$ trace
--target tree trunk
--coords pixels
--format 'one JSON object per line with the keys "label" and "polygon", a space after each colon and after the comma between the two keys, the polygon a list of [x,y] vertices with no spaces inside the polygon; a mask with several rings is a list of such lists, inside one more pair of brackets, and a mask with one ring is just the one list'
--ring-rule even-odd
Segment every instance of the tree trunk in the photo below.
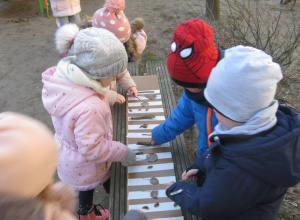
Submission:
{"label": "tree trunk", "polygon": [[220,19],[220,5],[219,0],[206,0],[206,15],[209,19],[218,20]]}

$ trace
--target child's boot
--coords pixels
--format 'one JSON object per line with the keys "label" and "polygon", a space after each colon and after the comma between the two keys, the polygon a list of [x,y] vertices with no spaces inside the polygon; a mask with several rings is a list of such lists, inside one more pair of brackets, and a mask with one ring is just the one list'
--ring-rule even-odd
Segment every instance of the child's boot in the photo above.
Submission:
{"label": "child's boot", "polygon": [[[103,207],[99,204],[97,205],[93,205],[93,207],[89,212],[87,215],[83,215],[79,214],[79,219],[82,220],[107,220],[109,216],[109,210],[105,209],[103,209]],[[98,210],[96,206],[101,206],[102,209]]]}

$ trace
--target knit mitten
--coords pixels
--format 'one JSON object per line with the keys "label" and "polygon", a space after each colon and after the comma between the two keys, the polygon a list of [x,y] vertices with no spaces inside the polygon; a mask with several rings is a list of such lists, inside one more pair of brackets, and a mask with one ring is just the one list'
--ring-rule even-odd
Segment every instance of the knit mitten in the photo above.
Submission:
{"label": "knit mitten", "polygon": [[131,219],[140,220],[147,220],[146,216],[140,211],[136,210],[131,210],[128,212],[127,213],[122,220],[133,220]]}
{"label": "knit mitten", "polygon": [[123,162],[120,163],[124,166],[127,166],[134,163],[136,160],[136,156],[134,152],[129,148],[128,147],[128,151],[127,156]]}

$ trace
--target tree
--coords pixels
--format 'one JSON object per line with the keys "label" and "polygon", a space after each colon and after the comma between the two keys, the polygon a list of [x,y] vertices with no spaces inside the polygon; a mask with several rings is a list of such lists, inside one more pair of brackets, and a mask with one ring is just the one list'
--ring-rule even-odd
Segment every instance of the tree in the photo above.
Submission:
{"label": "tree", "polygon": [[219,0],[206,0],[206,15],[209,19],[218,20],[220,19],[220,5]]}

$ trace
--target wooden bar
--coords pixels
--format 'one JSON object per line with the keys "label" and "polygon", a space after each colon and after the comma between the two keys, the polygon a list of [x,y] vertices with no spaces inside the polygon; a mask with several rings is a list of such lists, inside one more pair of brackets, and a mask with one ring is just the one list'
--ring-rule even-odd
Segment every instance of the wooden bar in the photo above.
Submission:
{"label": "wooden bar", "polygon": [[[113,163],[112,167],[110,197],[110,206],[109,204],[110,215],[109,219],[116,220],[121,220],[127,212],[127,169],[120,164],[122,163]],[[152,61],[146,63],[147,75],[157,75],[159,80],[159,85],[161,93],[161,100],[163,104],[165,119],[169,116],[176,105],[176,103],[173,92],[169,75],[164,61]],[[171,151],[174,164],[174,171],[177,180],[181,180],[181,174],[190,164],[183,135],[178,135],[174,141],[170,142],[171,146]],[[126,142],[126,104],[120,105],[116,104],[114,107],[114,140],[119,141],[125,144]],[[129,63],[127,68],[132,76],[138,76],[138,65],[135,63]],[[200,220],[201,218],[183,212],[184,216],[184,219],[191,220]],[[135,124],[137,125],[145,123],[150,124],[154,123],[144,120],[139,121],[128,121],[128,124]],[[118,93],[119,93],[125,96],[125,92],[118,88]],[[136,107],[129,107],[129,109],[136,109]],[[142,132],[149,133],[146,129]],[[138,133],[134,130],[129,132]],[[138,99],[134,102],[141,102]],[[160,185],[153,188],[160,188]],[[147,149],[147,151],[151,152],[151,149]],[[137,206],[139,200],[136,200]],[[153,101],[161,101],[159,100],[150,100]],[[164,162],[168,162],[168,160],[164,160]],[[164,120],[158,122],[163,122]]]}
{"label": "wooden bar", "polygon": [[[111,176],[109,204],[109,219],[116,220],[121,220],[124,216],[126,214],[127,208],[126,200],[127,196],[126,185],[126,178],[127,172],[126,167],[122,166],[121,163],[112,163]],[[126,144],[126,106],[124,105],[115,104],[113,108],[113,140],[121,142]],[[136,63],[129,63],[127,67],[131,75],[138,75],[138,67]],[[125,98],[126,92],[124,91],[118,86],[118,93],[123,95]]]}

